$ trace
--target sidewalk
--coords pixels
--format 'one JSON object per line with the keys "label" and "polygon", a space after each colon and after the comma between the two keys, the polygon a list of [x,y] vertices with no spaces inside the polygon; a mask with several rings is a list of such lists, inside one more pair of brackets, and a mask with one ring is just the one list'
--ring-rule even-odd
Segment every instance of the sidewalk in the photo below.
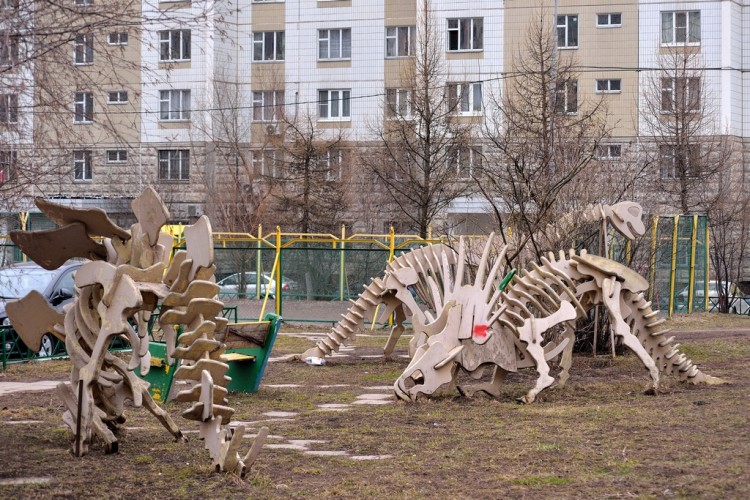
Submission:
{"label": "sidewalk", "polygon": [[35,382],[0,382],[0,396],[18,392],[45,391],[55,389],[60,382],[61,381],[39,381]]}

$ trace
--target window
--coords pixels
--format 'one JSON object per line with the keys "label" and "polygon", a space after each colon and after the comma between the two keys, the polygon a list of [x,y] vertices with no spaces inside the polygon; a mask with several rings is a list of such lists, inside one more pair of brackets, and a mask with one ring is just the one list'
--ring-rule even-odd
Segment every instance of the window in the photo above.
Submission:
{"label": "window", "polygon": [[559,15],[557,18],[557,32],[558,48],[578,48],[578,15]]}
{"label": "window", "polygon": [[19,51],[19,37],[7,31],[0,31],[0,66],[12,66],[18,63]]}
{"label": "window", "polygon": [[75,5],[80,6],[89,6],[93,5],[93,0],[75,0]]}
{"label": "window", "polygon": [[92,180],[92,154],[90,150],[77,150],[73,152],[73,166],[74,180],[79,181],[88,181]]}
{"label": "window", "polygon": [[596,93],[617,93],[621,92],[621,79],[597,79],[596,82]]}
{"label": "window", "polygon": [[189,180],[189,172],[190,160],[189,150],[158,150],[158,176],[159,180],[182,181]]}
{"label": "window", "polygon": [[74,46],[74,60],[75,64],[92,64],[94,59],[93,36],[92,34],[75,35]]}
{"label": "window", "polygon": [[112,92],[108,92],[108,103],[113,104],[120,104],[128,102],[128,91],[114,91]]}
{"label": "window", "polygon": [[458,19],[448,19],[448,51],[458,51],[483,50],[483,18],[460,18]]}
{"label": "window", "polygon": [[662,45],[699,45],[701,41],[701,26],[700,11],[675,11],[671,12],[661,12],[661,41]]}
{"label": "window", "polygon": [[268,149],[256,150],[252,151],[252,159],[254,170],[258,175],[275,178],[281,178],[283,173],[282,163],[279,158],[279,154],[276,150]]}
{"label": "window", "polygon": [[5,94],[0,96],[0,124],[6,125],[17,123],[18,119],[18,98],[17,94]]}
{"label": "window", "polygon": [[107,163],[123,163],[127,162],[127,150],[107,150]]}
{"label": "window", "polygon": [[482,161],[482,154],[481,147],[457,147],[450,154],[449,159],[451,168],[454,169],[457,177],[463,179],[470,179],[481,169]]}
{"label": "window", "polygon": [[253,61],[284,61],[285,35],[284,31],[270,31],[266,32],[253,32]]}
{"label": "window", "polygon": [[17,10],[19,6],[19,0],[0,0],[0,9]]}
{"label": "window", "polygon": [[567,80],[557,86],[555,97],[555,109],[556,113],[567,114],[572,114],[577,112],[577,80]]}
{"label": "window", "polygon": [[351,90],[319,90],[318,100],[319,112],[319,118],[325,120],[349,120],[351,116],[350,101]]}
{"label": "window", "polygon": [[661,78],[662,93],[661,100],[661,111],[665,113],[680,113],[695,112],[699,111],[701,104],[701,86],[699,77],[681,77],[677,78]]}
{"label": "window", "polygon": [[319,34],[318,59],[351,59],[351,29],[346,28],[344,29],[325,29],[317,31]]}
{"label": "window", "polygon": [[253,121],[273,121],[277,120],[281,117],[281,113],[284,103],[284,91],[253,91]]}
{"label": "window", "polygon": [[330,149],[318,157],[318,166],[324,174],[327,181],[337,181],[341,179],[345,155],[343,150],[339,149]]}
{"label": "window", "polygon": [[162,90],[160,93],[160,120],[190,120],[190,90]]}
{"label": "window", "polygon": [[17,164],[17,151],[5,150],[0,150],[0,184],[13,180],[16,176]]}
{"label": "window", "polygon": [[694,144],[680,147],[672,145],[660,145],[660,175],[662,179],[679,179],[685,177],[694,177],[700,175],[700,145]]}
{"label": "window", "polygon": [[482,112],[482,83],[453,83],[448,85],[448,103],[450,111],[460,114],[477,114]]}
{"label": "window", "polygon": [[415,52],[415,26],[405,26],[403,27],[386,27],[386,57],[402,57],[413,56]]}
{"label": "window", "polygon": [[108,38],[108,43],[111,45],[128,45],[128,32],[112,32],[114,33],[109,33]]}
{"label": "window", "polygon": [[605,13],[603,14],[597,14],[597,27],[602,28],[617,27],[621,27],[622,23],[622,17],[621,13]]}
{"label": "window", "polygon": [[597,146],[596,154],[598,159],[603,160],[619,160],[622,155],[622,145],[618,144],[609,144],[605,145],[601,145]]}
{"label": "window", "polygon": [[393,118],[397,117],[406,118],[411,117],[412,105],[412,100],[413,92],[409,89],[403,89],[391,88],[386,90],[386,117]]}
{"label": "window", "polygon": [[169,31],[159,31],[160,45],[160,61],[183,61],[191,59],[191,34],[190,30],[173,30]]}
{"label": "window", "polygon": [[93,121],[93,111],[94,109],[93,94],[89,92],[75,92],[74,111],[74,122],[79,123],[89,123]]}

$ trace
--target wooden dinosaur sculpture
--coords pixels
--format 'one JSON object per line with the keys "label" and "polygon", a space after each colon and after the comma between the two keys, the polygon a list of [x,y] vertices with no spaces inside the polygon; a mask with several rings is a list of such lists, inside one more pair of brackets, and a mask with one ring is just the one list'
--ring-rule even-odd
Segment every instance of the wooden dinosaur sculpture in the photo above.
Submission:
{"label": "wooden dinosaur sculpture", "polygon": [[[410,316],[414,332],[408,351],[413,359],[394,385],[398,397],[412,400],[454,383],[460,368],[476,379],[481,378],[487,366],[493,369],[492,382],[457,388],[468,396],[479,390],[495,395],[506,374],[527,367],[535,367],[538,374],[537,384],[520,399],[528,403],[533,402],[538,393],[553,384],[548,361],[560,357],[559,383],[563,386],[569,377],[575,333],[575,321],[586,315],[594,305],[605,305],[616,335],[634,352],[649,370],[653,390],[658,388],[661,373],[673,373],[692,383],[720,383],[719,379],[706,375],[681,353],[651,305],[643,296],[649,284],[634,271],[614,261],[582,252],[551,254],[539,263],[532,263],[528,271],[514,278],[504,292],[497,287],[506,271],[501,269],[507,248],[489,266],[489,254],[494,245],[490,234],[472,281],[467,270],[466,247],[461,239],[457,251],[445,245],[429,245],[401,255],[389,263],[382,278],[374,278],[330,333],[300,357],[323,357],[338,349],[341,344],[351,339],[366,319],[375,321],[379,304],[385,305],[384,315],[394,314],[396,320],[385,348],[385,354],[390,355],[403,330],[404,321]],[[598,211],[607,218],[611,212],[613,226],[628,237],[645,232],[637,205],[627,202],[612,209]]]}
{"label": "wooden dinosaur sculpture", "polygon": [[[22,339],[29,345],[37,345],[42,334],[50,331],[64,341],[73,366],[70,381],[57,385],[66,407],[63,419],[74,434],[73,452],[77,456],[85,455],[95,436],[102,440],[108,453],[117,452],[118,442],[115,432],[125,421],[124,404],[127,399],[137,408],[145,405],[177,439],[184,439],[181,431],[166,412],[155,403],[148,391],[149,384],[134,373],[137,368],[144,376],[150,368],[148,320],[157,307],[161,307],[159,322],[167,338],[169,362],[183,361],[176,369],[175,378],[195,382],[194,386],[177,394],[176,400],[195,403],[182,414],[184,418],[199,421],[200,431],[217,470],[243,475],[257,457],[269,429],[262,428],[248,452],[240,455],[245,428],[238,425],[233,433],[226,427],[235,411],[227,405],[228,364],[221,359],[226,347],[213,337],[216,331],[226,326],[227,320],[219,316],[224,304],[215,299],[218,289],[214,279],[213,250],[210,224],[205,215],[185,230],[186,250],[180,250],[170,259],[172,236],[159,230],[168,218],[167,209],[153,189],[147,188],[132,204],[138,222],[127,231],[113,224],[103,211],[73,209],[37,199],[37,206],[52,220],[61,225],[59,229],[41,232],[13,232],[10,237],[25,253],[51,270],[73,257],[91,258],[75,274],[76,300],[66,306],[64,314],[60,314],[33,293],[8,306],[8,314]],[[109,352],[108,347],[116,336],[126,336],[133,348],[128,364]],[[176,326],[185,330],[178,340]]]}

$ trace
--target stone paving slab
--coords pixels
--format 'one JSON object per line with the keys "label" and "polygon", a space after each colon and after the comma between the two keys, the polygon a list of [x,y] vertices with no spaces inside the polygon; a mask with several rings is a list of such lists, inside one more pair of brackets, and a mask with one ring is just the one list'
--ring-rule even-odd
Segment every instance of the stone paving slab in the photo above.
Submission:
{"label": "stone paving slab", "polygon": [[18,392],[26,392],[41,391],[54,390],[61,381],[39,381],[35,382],[0,382],[0,396]]}

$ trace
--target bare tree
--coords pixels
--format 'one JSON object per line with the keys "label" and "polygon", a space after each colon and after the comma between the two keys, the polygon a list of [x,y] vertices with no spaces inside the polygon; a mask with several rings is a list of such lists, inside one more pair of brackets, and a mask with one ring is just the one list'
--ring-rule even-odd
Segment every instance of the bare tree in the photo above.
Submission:
{"label": "bare tree", "polygon": [[657,68],[645,78],[641,109],[645,131],[652,142],[650,163],[658,166],[658,175],[654,175],[654,194],[662,193],[662,203],[676,208],[683,213],[704,212],[710,208],[717,195],[716,183],[718,174],[729,166],[732,149],[728,136],[722,133],[716,111],[716,101],[712,95],[701,55],[689,46],[671,47],[659,54]]}
{"label": "bare tree", "polygon": [[361,158],[363,164],[374,173],[384,187],[385,193],[398,209],[397,217],[409,221],[422,237],[426,237],[430,226],[452,201],[466,192],[471,180],[470,169],[474,162],[481,163],[481,150],[473,144],[472,127],[477,120],[472,116],[459,116],[462,109],[468,115],[482,110],[481,82],[453,82],[443,57],[444,49],[442,36],[429,2],[423,2],[417,16],[416,31],[404,43],[414,58],[401,63],[400,82],[398,88],[387,88],[383,108],[384,120],[378,117],[377,122],[370,127],[377,140],[376,145],[365,150]]}
{"label": "bare tree", "polygon": [[485,138],[490,145],[484,167],[476,177],[477,187],[490,204],[503,236],[507,238],[507,228],[512,227],[517,252],[508,256],[510,262],[525,248],[529,246],[537,258],[545,249],[558,246],[555,242],[545,241],[545,227],[569,212],[605,197],[593,183],[597,154],[608,135],[607,111],[603,101],[590,102],[580,97],[575,58],[568,52],[558,52],[553,37],[552,24],[541,8],[538,15],[530,22],[525,41],[513,57],[503,96],[492,96],[484,131]]}

